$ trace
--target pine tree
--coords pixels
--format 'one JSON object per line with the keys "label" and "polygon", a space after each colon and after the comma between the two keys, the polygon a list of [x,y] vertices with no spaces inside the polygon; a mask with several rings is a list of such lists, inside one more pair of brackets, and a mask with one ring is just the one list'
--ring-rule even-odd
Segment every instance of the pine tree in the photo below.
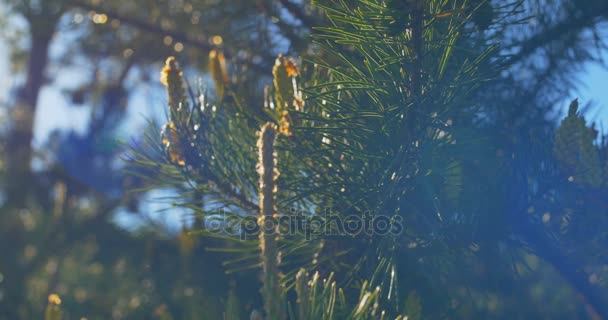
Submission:
{"label": "pine tree", "polygon": [[[244,252],[225,264],[234,272],[264,266],[266,314],[271,318],[284,318],[278,310],[282,288],[296,287],[298,296],[293,317],[314,318],[313,313],[303,309],[317,299],[305,297],[315,285],[306,285],[306,273],[334,279],[347,289],[340,291],[353,309],[352,317],[383,315],[392,319],[406,313],[413,318],[438,318],[447,314],[467,317],[487,313],[490,303],[480,306],[472,296],[485,292],[480,282],[470,280],[476,273],[464,271],[462,267],[509,266],[508,260],[496,251],[512,230],[501,210],[492,210],[497,203],[485,202],[475,203],[485,179],[492,176],[498,181],[496,156],[483,139],[484,129],[474,125],[482,106],[470,101],[497,67],[501,57],[494,43],[482,40],[485,31],[493,19],[505,21],[517,6],[516,1],[495,14],[489,3],[396,1],[359,0],[355,3],[318,1],[314,4],[326,12],[330,26],[319,28],[314,41],[324,56],[305,60],[298,69],[294,60],[280,55],[273,70],[273,87],[267,89],[264,113],[256,112],[255,101],[243,101],[226,86],[215,52],[210,58],[217,94],[216,100],[210,100],[201,88],[179,121],[172,120],[179,134],[172,142],[185,148],[169,150],[169,160],[152,179],[179,188],[187,181],[183,204],[207,219],[210,214],[207,208],[192,206],[186,195],[199,193],[223,207],[230,218],[237,219],[256,214],[259,202],[268,197],[258,196],[253,164],[257,156],[253,147],[258,126],[270,120],[281,128],[276,144],[277,168],[281,175],[276,182],[277,218],[304,211],[304,218],[323,217],[320,207],[342,221],[354,218],[384,221],[398,229],[395,233],[337,232],[328,220],[313,230],[303,230],[280,237],[264,236],[259,248],[254,238],[225,237],[225,251]],[[476,306],[481,310],[453,309],[454,300],[459,304]],[[509,248],[523,260],[522,246]],[[361,292],[359,303],[351,302],[357,289]],[[367,310],[372,295],[379,306]],[[507,270],[497,271],[506,279],[513,276]],[[254,253],[261,247],[262,263]],[[268,241],[278,241],[269,252]],[[280,264],[268,264],[280,255]],[[325,299],[334,300],[334,288]],[[202,234],[217,237],[215,233],[204,230]],[[499,192],[500,184],[495,184],[493,192]],[[320,230],[335,231],[325,235]]]}
{"label": "pine tree", "polygon": [[[182,1],[8,0],[31,26],[31,55],[24,93],[17,100],[14,127],[8,136],[8,183],[16,176],[27,176],[6,196],[9,209],[0,213],[0,318],[121,317],[147,319],[297,319],[584,318],[607,314],[605,299],[608,165],[606,139],[585,121],[575,102],[560,127],[547,116],[577,86],[571,72],[582,62],[594,59],[587,44],[588,26],[599,24],[608,14],[605,1],[373,0],[307,2],[287,0]],[[56,166],[44,172],[28,172],[33,117],[46,63],[68,65],[80,58],[112,75],[109,83],[99,83],[96,72],[91,82],[67,91],[75,105],[92,104],[91,123],[85,136],[68,135],[54,152]],[[130,178],[114,177],[117,145],[109,142],[128,105],[130,70],[158,69],[165,60],[160,79],[166,90],[166,126],[153,124],[131,160]],[[64,173],[60,164],[84,145],[88,157],[74,161],[112,194],[123,193],[122,185],[145,191],[170,189],[171,205],[195,215],[174,234],[164,233],[151,224],[130,232],[116,227],[110,219],[117,207],[137,211],[137,194],[109,200]],[[66,23],[77,32],[74,48],[59,59],[47,56],[54,30],[64,30]],[[538,34],[521,34],[531,11],[537,12]],[[194,72],[209,73],[202,81],[192,81]],[[277,221],[269,231],[259,227]],[[275,59],[279,47],[287,50]],[[27,210],[19,210],[28,197]]]}

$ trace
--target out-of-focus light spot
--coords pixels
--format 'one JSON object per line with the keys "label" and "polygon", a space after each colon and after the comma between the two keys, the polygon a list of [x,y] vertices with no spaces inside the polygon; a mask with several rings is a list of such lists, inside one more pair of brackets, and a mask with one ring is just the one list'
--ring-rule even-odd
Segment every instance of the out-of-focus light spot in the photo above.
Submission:
{"label": "out-of-focus light spot", "polygon": [[161,28],[164,30],[172,29],[171,28],[173,24],[170,20],[166,18],[162,18],[161,21]]}
{"label": "out-of-focus light spot", "polygon": [[61,300],[58,294],[53,293],[48,296],[48,300],[49,304],[55,305],[59,305],[61,304]]}
{"label": "out-of-focus light spot", "polygon": [[212,43],[215,45],[221,45],[223,41],[222,37],[218,35],[212,37]]}
{"label": "out-of-focus light spot", "polygon": [[547,223],[549,222],[551,218],[551,214],[548,212],[547,212],[543,214],[542,219],[543,223]]}
{"label": "out-of-focus light spot", "polygon": [[194,295],[194,289],[189,287],[185,289],[184,290],[184,295],[188,297],[190,297]]}
{"label": "out-of-focus light spot", "polygon": [[106,14],[94,14],[92,19],[95,24],[104,24],[107,22],[108,18]]}
{"label": "out-of-focus light spot", "polygon": [[93,275],[100,275],[103,271],[103,265],[102,265],[99,263],[95,262],[88,267],[88,272],[92,274]]}
{"label": "out-of-focus light spot", "polygon": [[198,24],[200,21],[201,14],[200,11],[195,11],[192,13],[191,22],[193,24]]}
{"label": "out-of-focus light spot", "polygon": [[78,13],[76,14],[75,14],[73,18],[73,22],[76,24],[79,24],[83,22],[84,20],[84,16],[82,14]]}
{"label": "out-of-focus light spot", "polygon": [[127,266],[126,263],[125,259],[122,258],[118,260],[114,266],[114,272],[117,274],[123,274],[125,271]]}
{"label": "out-of-focus light spot", "polygon": [[193,10],[193,5],[190,3],[188,3],[184,5],[184,9],[183,9],[185,13],[191,13]]}
{"label": "out-of-focus light spot", "polygon": [[103,14],[96,14],[94,17],[94,23],[100,24],[104,24],[106,23],[108,19],[107,15]]}
{"label": "out-of-focus light spot", "polygon": [[202,94],[199,97],[199,101],[201,108],[201,109],[203,112],[206,105],[206,101],[205,96],[206,95]]}
{"label": "out-of-focus light spot", "polygon": [[599,282],[599,278],[597,274],[594,273],[590,275],[588,280],[590,284],[597,284]]}
{"label": "out-of-focus light spot", "polygon": [[163,304],[159,306],[154,310],[154,314],[156,317],[163,318],[167,313],[167,306],[164,304]]}
{"label": "out-of-focus light spot", "polygon": [[47,273],[52,275],[56,273],[58,268],[58,264],[56,261],[52,260],[46,264],[44,268]]}
{"label": "out-of-focus light spot", "polygon": [[[36,220],[34,216],[29,210],[24,209],[19,211],[19,218],[20,216],[22,222],[25,229],[29,231],[34,229],[36,226]],[[12,118],[15,119],[15,116]]]}
{"label": "out-of-focus light spot", "polygon": [[168,46],[169,45],[171,45],[173,41],[173,38],[170,36],[165,36],[163,39],[163,43]]}
{"label": "out-of-focus light spot", "polygon": [[129,306],[133,309],[135,309],[137,308],[141,305],[141,301],[139,297],[138,296],[133,296],[129,302]]}
{"label": "out-of-focus light spot", "polygon": [[574,177],[573,176],[569,176],[568,179],[569,182],[573,182],[574,181]]}
{"label": "out-of-focus light spot", "polygon": [[123,57],[125,58],[129,58],[134,53],[133,49],[129,48],[128,48],[123,51]]}
{"label": "out-of-focus light spot", "polygon": [[184,46],[181,42],[177,42],[174,46],[174,50],[177,52],[181,52],[184,48]]}

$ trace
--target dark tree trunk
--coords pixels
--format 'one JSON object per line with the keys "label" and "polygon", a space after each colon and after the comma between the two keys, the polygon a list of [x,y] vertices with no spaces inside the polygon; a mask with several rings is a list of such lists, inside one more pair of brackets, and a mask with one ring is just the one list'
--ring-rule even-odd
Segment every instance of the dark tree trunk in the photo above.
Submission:
{"label": "dark tree trunk", "polygon": [[31,46],[25,83],[18,93],[16,103],[12,112],[12,126],[7,140],[6,151],[7,177],[7,198],[12,205],[20,207],[24,205],[30,179],[30,167],[32,156],[32,141],[33,137],[34,121],[40,90],[44,82],[44,71],[48,62],[48,53],[53,31],[48,31],[41,35],[33,34],[31,40]]}
{"label": "dark tree trunk", "polygon": [[[32,156],[32,141],[33,137],[34,121],[40,90],[45,80],[44,72],[48,62],[48,55],[49,47],[54,31],[52,27],[46,30],[32,31],[31,42],[25,81],[23,87],[19,89],[11,115],[11,126],[7,137],[5,153],[6,173],[6,190],[7,208],[24,208],[28,192],[33,189],[33,181],[30,168]],[[19,319],[24,311],[25,285],[27,278],[27,268],[22,258],[22,248],[18,245],[23,243],[24,231],[18,215],[18,210],[6,210],[7,215],[1,220],[6,222],[3,239],[12,239],[9,243],[0,244],[0,251],[5,253],[4,259],[0,265],[6,276],[3,284],[5,296],[0,306],[0,320],[9,319]]]}

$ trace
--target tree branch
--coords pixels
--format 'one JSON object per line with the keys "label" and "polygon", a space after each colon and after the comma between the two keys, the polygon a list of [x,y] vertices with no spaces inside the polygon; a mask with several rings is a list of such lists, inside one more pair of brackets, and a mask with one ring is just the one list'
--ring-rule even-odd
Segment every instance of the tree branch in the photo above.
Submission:
{"label": "tree branch", "polygon": [[[204,35],[199,33],[198,37],[192,37],[185,33],[174,30],[169,30],[157,25],[153,24],[131,17],[122,14],[116,11],[95,5],[79,0],[72,0],[71,3],[73,7],[99,12],[106,14],[109,18],[118,20],[125,24],[149,33],[170,36],[175,40],[182,43],[202,50],[208,52],[218,48],[215,46],[211,45],[204,40],[208,38]],[[261,63],[258,64],[250,63],[251,67],[262,72],[269,72],[271,64],[270,63],[275,59],[266,55]],[[232,59],[234,56],[229,50],[222,50],[227,59]]]}
{"label": "tree branch", "polygon": [[596,19],[600,17],[608,15],[608,2],[603,2],[596,8],[590,8],[585,11],[584,14],[574,17],[570,17],[548,29],[529,38],[524,41],[519,51],[504,62],[500,67],[510,66],[526,58],[541,48],[565,35],[580,31],[585,28],[591,27],[597,22]]}
{"label": "tree branch", "polygon": [[183,43],[203,50],[207,52],[214,49],[215,47],[200,39],[204,39],[207,38],[202,35],[197,38],[191,37],[184,33],[178,31],[165,29],[160,26],[156,25],[124,15],[112,10],[88,3],[84,1],[76,0],[71,0],[72,6],[84,9],[99,12],[106,14],[109,18],[116,19],[126,24],[137,28],[143,31],[151,33],[171,36],[175,40]]}
{"label": "tree branch", "polygon": [[532,226],[528,225],[524,229],[519,231],[531,247],[536,255],[550,264],[583,298],[602,319],[608,319],[608,304],[605,297],[599,288],[594,286],[589,283],[587,274],[580,267],[580,266],[563,254],[556,246],[552,245],[550,240]]}

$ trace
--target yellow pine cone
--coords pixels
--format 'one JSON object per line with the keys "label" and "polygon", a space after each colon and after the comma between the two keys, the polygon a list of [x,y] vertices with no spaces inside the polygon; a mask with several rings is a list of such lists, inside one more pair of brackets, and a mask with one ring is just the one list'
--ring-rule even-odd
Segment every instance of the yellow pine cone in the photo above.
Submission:
{"label": "yellow pine cone", "polygon": [[291,129],[291,119],[289,114],[287,111],[283,111],[279,123],[279,132],[284,135],[290,137],[288,136],[293,136],[293,133]]}
{"label": "yellow pine cone", "polygon": [[48,298],[48,304],[45,311],[45,320],[61,320],[62,318],[62,314],[60,304],[61,306],[61,301],[60,297],[56,294],[50,294]]}
{"label": "yellow pine cone", "polygon": [[161,72],[160,81],[166,87],[168,98],[168,102],[171,112],[177,111],[187,103],[185,99],[185,92],[183,80],[183,75],[176,60],[172,55],[166,59],[165,66]]}
{"label": "yellow pine cone", "polygon": [[225,92],[225,88],[229,85],[229,80],[227,71],[226,60],[224,55],[221,51],[217,50],[211,50],[209,54],[209,69],[215,84],[217,97],[221,100],[223,97]]}
{"label": "yellow pine cone", "polygon": [[162,144],[169,159],[171,163],[176,164],[180,166],[185,166],[184,150],[180,142],[179,137],[178,131],[173,121],[169,121],[168,123],[164,125],[161,134],[162,140]]}
{"label": "yellow pine cone", "polygon": [[293,105],[294,99],[297,99],[294,89],[294,83],[292,79],[298,76],[299,74],[295,61],[291,57],[286,57],[281,54],[280,53],[275,62],[272,73],[273,73],[273,82],[275,90],[277,109],[280,115],[283,110]]}
{"label": "yellow pine cone", "polygon": [[296,275],[295,290],[297,295],[297,299],[296,303],[298,319],[308,319],[310,311],[310,302],[309,281],[308,276],[305,269],[301,268]]}
{"label": "yellow pine cone", "polygon": [[265,223],[267,219],[272,219],[276,217],[275,196],[278,173],[276,169],[276,160],[274,152],[274,144],[276,136],[276,129],[274,125],[270,123],[266,123],[261,129],[258,144],[259,152],[258,172],[260,176],[259,183],[259,212],[258,222],[261,229],[259,236],[260,253],[264,277],[263,282],[262,295],[265,301],[265,309],[269,319],[281,320],[286,318],[284,307],[282,304],[283,292],[283,288],[280,282],[280,272],[278,267],[280,263],[280,254],[278,247],[277,239],[279,235],[279,226],[275,222],[273,230],[267,230]]}

